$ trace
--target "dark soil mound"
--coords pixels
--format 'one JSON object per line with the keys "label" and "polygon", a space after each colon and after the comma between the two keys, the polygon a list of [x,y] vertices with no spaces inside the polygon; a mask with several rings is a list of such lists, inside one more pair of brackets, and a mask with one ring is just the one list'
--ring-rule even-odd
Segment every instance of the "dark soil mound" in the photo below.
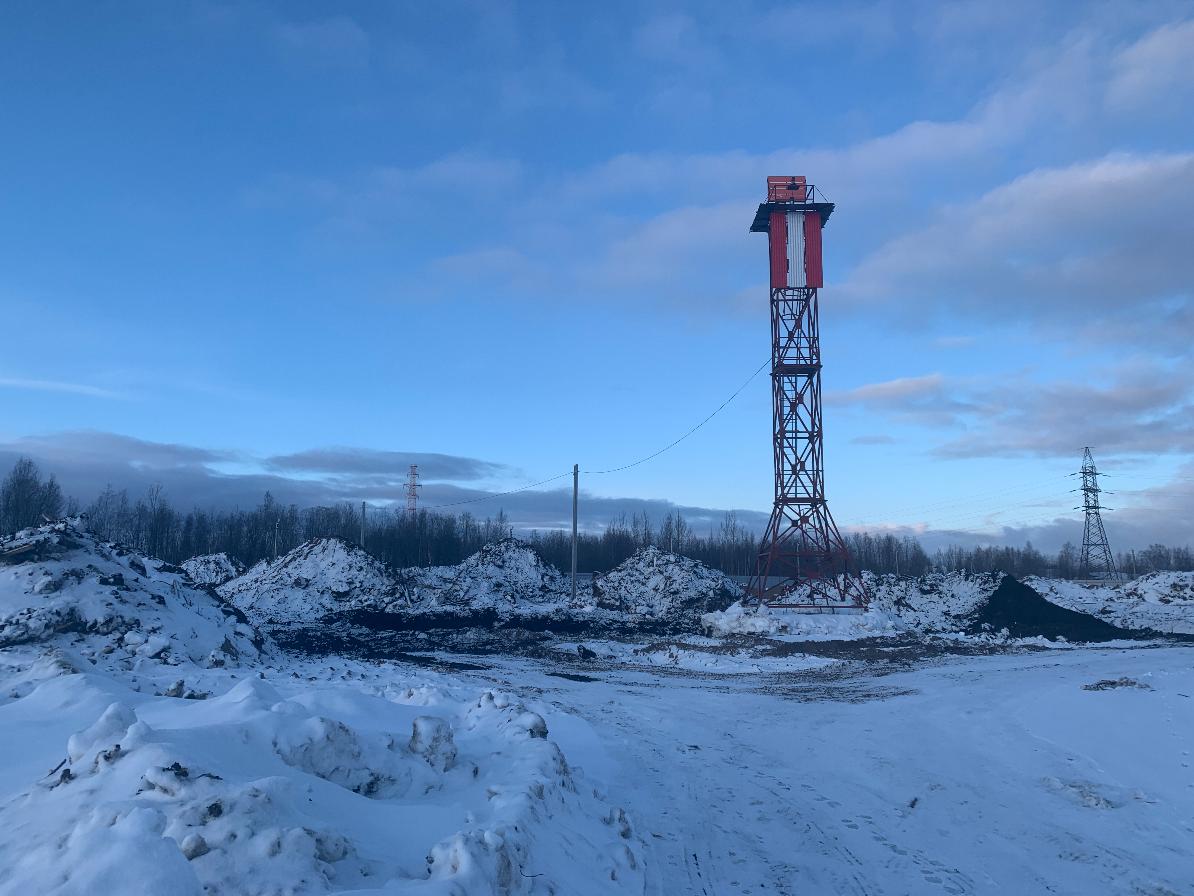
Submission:
{"label": "dark soil mound", "polygon": [[1030,588],[1006,574],[999,586],[986,603],[980,607],[974,616],[968,630],[972,634],[1006,629],[1012,637],[1044,637],[1050,640],[1062,638],[1068,641],[1095,642],[1137,638],[1139,633],[1117,627],[1095,617],[1055,605]]}

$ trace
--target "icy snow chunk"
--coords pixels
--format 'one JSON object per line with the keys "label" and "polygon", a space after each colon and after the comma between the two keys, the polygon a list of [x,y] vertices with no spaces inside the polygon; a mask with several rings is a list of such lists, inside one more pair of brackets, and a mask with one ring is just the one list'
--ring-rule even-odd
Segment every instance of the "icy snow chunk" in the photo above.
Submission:
{"label": "icy snow chunk", "polygon": [[521,870],[528,858],[528,847],[525,837],[503,835],[498,831],[465,831],[457,834],[434,846],[428,856],[431,880],[451,879],[460,893],[483,892],[503,893],[512,892],[520,877],[528,876]]}
{"label": "icy snow chunk", "polygon": [[528,710],[520,713],[509,723],[517,729],[526,731],[530,737],[545,739],[548,733],[546,722],[539,714]]}
{"label": "icy snow chunk", "polygon": [[77,763],[95,747],[107,747],[119,742],[127,733],[129,728],[138,721],[132,709],[121,703],[114,701],[93,724],[83,731],[75,733],[69,738],[67,748],[69,758],[72,763]]}
{"label": "icy snow chunk", "polygon": [[[274,740],[274,749],[286,764],[367,797],[400,797],[408,791],[415,777],[413,763],[401,754],[393,739],[384,735],[364,735],[341,721],[318,717],[297,720],[292,717],[284,717]],[[420,776],[427,789],[435,785]]]}
{"label": "icy snow chunk", "polygon": [[203,836],[197,833],[193,833],[186,836],[180,844],[180,848],[186,859],[192,860],[208,853],[210,850]]}
{"label": "icy snow chunk", "polygon": [[155,635],[148,638],[145,643],[137,648],[137,653],[142,656],[153,658],[159,658],[170,648],[171,642],[167,638]]}
{"label": "icy snow chunk", "polygon": [[421,756],[434,768],[439,771],[447,771],[455,765],[457,757],[457,750],[450,725],[444,719],[430,716],[419,716],[413,720],[412,733],[409,743],[409,749],[417,755]]}

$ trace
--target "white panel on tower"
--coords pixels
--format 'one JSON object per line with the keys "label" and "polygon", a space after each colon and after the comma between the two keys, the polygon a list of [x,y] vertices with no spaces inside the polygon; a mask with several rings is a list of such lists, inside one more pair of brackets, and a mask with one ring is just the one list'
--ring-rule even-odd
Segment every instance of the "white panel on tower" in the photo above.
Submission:
{"label": "white panel on tower", "polygon": [[806,286],[804,219],[804,212],[790,212],[786,214],[787,234],[787,253],[788,263],[787,286],[790,288]]}

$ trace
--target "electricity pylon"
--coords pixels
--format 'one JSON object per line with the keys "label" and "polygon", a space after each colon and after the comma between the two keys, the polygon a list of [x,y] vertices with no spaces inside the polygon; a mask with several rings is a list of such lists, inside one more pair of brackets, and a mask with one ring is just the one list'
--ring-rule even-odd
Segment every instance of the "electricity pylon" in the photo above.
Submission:
{"label": "electricity pylon", "polygon": [[1120,581],[1120,575],[1117,571],[1101,517],[1100,495],[1101,490],[1098,484],[1098,473],[1090,448],[1086,446],[1080,473],[1082,478],[1083,508],[1085,515],[1085,526],[1079,568],[1079,577],[1085,579],[1106,580],[1116,582]]}

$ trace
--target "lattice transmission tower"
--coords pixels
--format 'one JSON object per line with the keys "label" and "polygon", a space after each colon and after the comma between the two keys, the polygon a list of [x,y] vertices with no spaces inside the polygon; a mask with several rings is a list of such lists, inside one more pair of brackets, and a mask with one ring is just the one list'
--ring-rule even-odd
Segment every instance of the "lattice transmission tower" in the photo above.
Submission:
{"label": "lattice transmission tower", "polygon": [[419,482],[418,466],[412,463],[409,468],[408,475],[406,482],[406,512],[413,515],[417,509],[418,495],[418,491],[422,486]]}
{"label": "lattice transmission tower", "polygon": [[1098,473],[1090,447],[1085,447],[1080,474],[1082,479],[1083,509],[1085,513],[1085,526],[1079,566],[1079,577],[1084,579],[1120,581],[1120,575],[1116,568],[1101,516],[1100,494],[1101,490],[1098,484]]}
{"label": "lattice transmission tower", "polygon": [[849,575],[849,553],[829,510],[825,499],[821,399],[821,355],[819,339],[818,291],[823,285],[822,230],[835,204],[817,200],[816,188],[800,176],[767,178],[767,199],[758,208],[750,231],[768,233],[769,239],[775,493],[773,510],[748,590],[758,600],[772,605],[817,609],[864,607],[867,595],[860,579]]}

